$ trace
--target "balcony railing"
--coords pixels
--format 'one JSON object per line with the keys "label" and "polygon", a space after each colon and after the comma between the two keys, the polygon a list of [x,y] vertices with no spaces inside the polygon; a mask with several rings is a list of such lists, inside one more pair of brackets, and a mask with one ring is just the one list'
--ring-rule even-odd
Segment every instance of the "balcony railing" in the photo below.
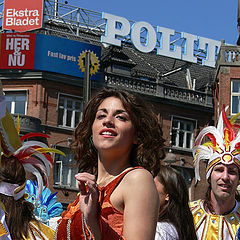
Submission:
{"label": "balcony railing", "polygon": [[240,46],[232,45],[225,45],[225,41],[223,39],[221,45],[220,49],[216,63],[216,69],[218,73],[218,71],[220,66],[240,66]]}
{"label": "balcony railing", "polygon": [[160,86],[163,88],[163,94],[164,98],[178,101],[182,102],[186,102],[191,104],[208,106],[209,107],[213,107],[212,102],[212,98],[213,98],[211,94],[202,93],[202,92],[185,89],[172,86],[162,85],[164,86]]}
{"label": "balcony railing", "polygon": [[132,91],[137,93],[159,97],[163,99],[175,101],[185,103],[204,106],[206,107],[213,108],[213,97],[211,93],[207,92],[203,92],[190,90],[160,83],[157,83],[153,81],[142,80],[137,78],[130,77],[117,75],[118,74],[105,73],[105,84],[110,87],[121,88]]}
{"label": "balcony railing", "polygon": [[[38,118],[37,118],[31,116],[23,115],[19,115],[20,127],[21,133],[25,134],[31,132],[43,132],[43,129],[41,125],[41,120]],[[17,124],[17,120],[18,114],[13,114],[13,118],[16,125]]]}
{"label": "balcony railing", "polygon": [[149,95],[156,95],[157,89],[157,84],[154,82],[143,80],[141,80],[137,78],[123,77],[119,75],[106,73],[108,74],[105,74],[105,83],[109,86],[115,87],[118,88],[122,88],[130,90],[136,92]]}

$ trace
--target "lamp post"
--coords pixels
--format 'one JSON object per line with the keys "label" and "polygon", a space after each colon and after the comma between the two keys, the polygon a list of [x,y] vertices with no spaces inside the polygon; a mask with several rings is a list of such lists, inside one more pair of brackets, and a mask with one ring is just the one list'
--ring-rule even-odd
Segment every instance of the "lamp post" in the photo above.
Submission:
{"label": "lamp post", "polygon": [[85,106],[90,99],[90,91],[91,87],[90,80],[90,53],[91,55],[90,51],[86,51],[85,60],[85,69],[84,73],[83,90],[83,105]]}

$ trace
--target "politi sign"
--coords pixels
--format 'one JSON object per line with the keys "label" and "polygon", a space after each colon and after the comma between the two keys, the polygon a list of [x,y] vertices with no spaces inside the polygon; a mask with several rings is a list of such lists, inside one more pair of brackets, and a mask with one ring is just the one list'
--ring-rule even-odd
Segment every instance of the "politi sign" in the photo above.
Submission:
{"label": "politi sign", "polygon": [[[125,18],[117,16],[107,13],[103,13],[102,18],[106,20],[105,32],[105,36],[102,35],[101,42],[104,43],[117,46],[121,46],[122,40],[125,38],[129,37],[134,47],[138,50],[144,53],[149,53],[155,49],[157,50],[157,54],[169,57],[180,59],[186,61],[197,63],[199,58],[201,54],[203,55],[202,60],[202,64],[209,66],[214,67],[217,54],[221,44],[221,42],[187,33],[181,31],[179,39],[172,40],[173,37],[177,32],[174,30],[158,26],[154,28],[153,26],[146,22],[137,22],[131,25],[129,21]],[[141,40],[143,39],[142,34],[144,32],[146,32],[146,36],[144,37],[144,41]],[[177,46],[176,42],[181,40],[181,44]]]}

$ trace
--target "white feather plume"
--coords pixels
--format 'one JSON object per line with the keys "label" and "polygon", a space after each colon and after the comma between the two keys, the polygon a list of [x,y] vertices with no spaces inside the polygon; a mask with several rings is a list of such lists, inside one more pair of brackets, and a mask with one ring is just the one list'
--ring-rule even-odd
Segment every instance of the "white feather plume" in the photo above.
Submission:
{"label": "white feather plume", "polygon": [[209,127],[206,127],[201,131],[196,139],[195,144],[196,146],[200,145],[202,140],[206,135],[210,133],[211,134],[214,136],[218,145],[223,148],[224,146],[224,141],[222,136],[216,127],[212,126],[207,126]]}

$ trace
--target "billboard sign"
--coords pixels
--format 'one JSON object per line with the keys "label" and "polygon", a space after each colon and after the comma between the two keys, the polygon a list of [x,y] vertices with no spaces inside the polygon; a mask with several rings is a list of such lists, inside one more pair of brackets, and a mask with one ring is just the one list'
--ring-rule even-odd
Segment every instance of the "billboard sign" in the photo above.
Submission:
{"label": "billboard sign", "polygon": [[93,70],[91,79],[95,80],[99,78],[98,71],[99,73],[99,63],[101,51],[101,47],[95,45],[66,39],[53,36],[43,35],[38,34],[36,38],[35,58],[34,69],[38,70],[49,71],[70,75],[78,77],[84,77],[84,58],[87,50],[91,52],[91,67],[90,71]]}
{"label": "billboard sign", "polygon": [[[101,42],[110,45],[121,46],[122,40],[126,37],[127,39],[130,38],[132,43],[135,48],[141,52],[146,53],[152,52],[155,48],[157,51],[157,55],[161,55],[195,63],[196,63],[200,57],[203,52],[202,64],[207,66],[214,67],[216,57],[220,48],[221,42],[215,40],[197,36],[195,35],[184,32],[179,33],[172,29],[161,27],[160,26],[154,27],[150,24],[146,22],[136,22],[131,25],[130,21],[123,17],[118,16],[107,13],[102,13],[102,19],[105,19],[106,23],[105,28],[105,35],[101,37]],[[144,42],[141,40],[143,32],[147,33],[145,37],[146,41]]]}
{"label": "billboard sign", "polygon": [[5,0],[4,3],[3,29],[8,30],[12,30],[16,32],[24,32],[40,28],[42,27],[43,17],[43,0],[23,0],[19,1],[13,0]]}
{"label": "billboard sign", "polygon": [[0,68],[3,69],[33,69],[34,65],[34,60],[35,38],[35,34],[31,33],[9,33],[11,34],[5,33],[7,34],[2,34],[0,35],[1,43],[1,47]]}
{"label": "billboard sign", "polygon": [[102,47],[77,41],[70,40],[53,36],[30,33],[2,33],[0,36],[1,47],[0,52],[0,69],[24,69],[45,71],[58,73],[83,78],[85,69],[85,61],[86,51],[90,51],[90,74],[92,80],[100,80],[100,74],[99,70],[100,66],[101,48]]}

